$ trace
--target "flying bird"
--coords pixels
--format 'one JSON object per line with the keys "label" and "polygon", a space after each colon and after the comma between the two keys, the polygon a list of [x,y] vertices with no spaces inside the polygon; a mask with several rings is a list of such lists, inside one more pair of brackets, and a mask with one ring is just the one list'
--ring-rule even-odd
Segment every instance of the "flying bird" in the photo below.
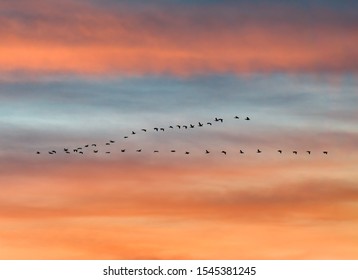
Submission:
{"label": "flying bird", "polygon": [[220,120],[216,117],[215,116],[215,121],[218,122]]}
{"label": "flying bird", "polygon": [[183,128],[187,129],[189,127],[187,125],[183,125]]}
{"label": "flying bird", "polygon": [[187,150],[185,153],[186,154],[190,154]]}
{"label": "flying bird", "polygon": [[158,150],[154,150],[154,153],[159,153],[159,151]]}
{"label": "flying bird", "polygon": [[124,136],[125,139],[129,138],[127,137],[129,136]]}
{"label": "flying bird", "polygon": [[198,126],[201,127],[204,125],[200,122],[198,122]]}
{"label": "flying bird", "polygon": [[311,151],[305,151],[309,154],[311,154]]}
{"label": "flying bird", "polygon": [[125,149],[121,149],[121,152],[125,152]]}
{"label": "flying bird", "polygon": [[160,131],[158,130],[160,129],[155,127],[154,130],[156,131]]}
{"label": "flying bird", "polygon": [[160,128],[161,132],[162,131],[166,130],[164,128]]}
{"label": "flying bird", "polygon": [[328,153],[328,151],[323,151],[323,153],[327,155]]}
{"label": "flying bird", "polygon": [[82,150],[81,152],[80,150],[79,154],[83,154]]}
{"label": "flying bird", "polygon": [[37,150],[37,154],[40,154],[39,150],[38,152]]}
{"label": "flying bird", "polygon": [[106,143],[105,145],[110,145],[110,143]]}
{"label": "flying bird", "polygon": [[51,152],[47,152],[52,155],[54,153]]}
{"label": "flying bird", "polygon": [[297,151],[293,151],[293,153],[297,155]]}
{"label": "flying bird", "polygon": [[171,152],[177,152],[175,150],[171,150]]}
{"label": "flying bird", "polygon": [[139,149],[135,151],[140,152],[143,151],[141,150],[143,149]]}
{"label": "flying bird", "polygon": [[115,141],[113,140],[108,141],[111,143],[115,143]]}
{"label": "flying bird", "polygon": [[91,146],[96,147],[96,144],[92,144]]}
{"label": "flying bird", "polygon": [[196,125],[190,124],[190,128],[194,128],[195,126]]}
{"label": "flying bird", "polygon": [[208,125],[212,125],[212,123],[211,122],[207,122]]}
{"label": "flying bird", "polygon": [[108,152],[107,150],[106,154],[110,154],[109,150]]}
{"label": "flying bird", "polygon": [[176,126],[180,129],[182,127],[179,125]]}
{"label": "flying bird", "polygon": [[259,149],[257,149],[257,153],[261,153],[262,151]]}
{"label": "flying bird", "polygon": [[206,152],[206,154],[209,154],[210,153],[207,149]]}
{"label": "flying bird", "polygon": [[278,150],[279,153],[282,154],[282,150]]}
{"label": "flying bird", "polygon": [[248,117],[246,117],[245,120],[250,120],[250,118]]}
{"label": "flying bird", "polygon": [[174,128],[171,124],[169,127],[169,128],[173,129]]}
{"label": "flying bird", "polygon": [[98,153],[98,150],[95,150],[92,152],[97,153]]}
{"label": "flying bird", "polygon": [[245,153],[241,150],[240,149],[240,154],[244,154]]}
{"label": "flying bird", "polygon": [[133,131],[132,131],[132,135],[137,134]]}
{"label": "flying bird", "polygon": [[78,152],[78,150],[76,149],[74,149],[73,152]]}
{"label": "flying bird", "polygon": [[147,132],[147,130],[146,129],[142,129],[142,131]]}
{"label": "flying bird", "polygon": [[222,151],[220,152],[226,155],[227,154],[226,151]]}
{"label": "flying bird", "polygon": [[219,122],[223,122],[223,119],[221,118],[217,120],[221,121]]}
{"label": "flying bird", "polygon": [[239,117],[237,116],[233,117],[236,119],[239,119]]}
{"label": "flying bird", "polygon": [[86,148],[90,146],[89,145],[85,145]]}

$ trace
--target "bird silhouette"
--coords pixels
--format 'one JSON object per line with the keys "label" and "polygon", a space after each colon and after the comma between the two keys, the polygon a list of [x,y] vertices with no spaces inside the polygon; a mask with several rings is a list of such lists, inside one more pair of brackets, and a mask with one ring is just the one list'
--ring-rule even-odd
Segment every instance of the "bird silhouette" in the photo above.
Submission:
{"label": "bird silhouette", "polygon": [[179,125],[176,126],[180,129],[182,127]]}
{"label": "bird silhouette", "polygon": [[206,152],[206,154],[209,154],[210,153],[207,149]]}
{"label": "bird silhouette", "polygon": [[140,152],[143,151],[141,150],[143,149],[139,149],[135,151]]}
{"label": "bird silhouette", "polygon": [[160,128],[161,132],[162,131],[166,130],[164,128]]}
{"label": "bird silhouette", "polygon": [[92,144],[91,146],[96,147],[96,144]]}
{"label": "bird silhouette", "polygon": [[124,136],[125,139],[129,138],[127,137],[129,136]]}
{"label": "bird silhouette", "polygon": [[142,129],[142,131],[147,132],[147,130],[146,129]]}
{"label": "bird silhouette", "polygon": [[262,151],[259,149],[257,149],[257,153],[261,153]]}
{"label": "bird silhouette", "polygon": [[115,141],[113,140],[108,141],[111,143],[115,143]]}
{"label": "bird silhouette", "polygon": [[226,151],[222,151],[220,152],[226,155],[228,153]]}
{"label": "bird silhouette", "polygon": [[84,146],[86,147],[86,148],[90,146],[88,144]]}
{"label": "bird silhouette", "polygon": [[160,129],[155,127],[154,130],[156,131],[160,131],[158,130]]}
{"label": "bird silhouette", "polygon": [[282,154],[282,150],[278,150],[279,153]]}
{"label": "bird silhouette", "polygon": [[83,154],[82,150],[81,152],[80,150],[79,154]]}
{"label": "bird silhouette", "polygon": [[211,122],[207,122],[207,125],[212,125],[212,123]]}
{"label": "bird silhouette", "polygon": [[305,151],[309,154],[311,154],[311,151]]}
{"label": "bird silhouette", "polygon": [[154,153],[159,153],[159,151],[158,150],[154,150]]}
{"label": "bird silhouette", "polygon": [[73,149],[73,152],[78,152],[78,150],[77,149]]}
{"label": "bird silhouette", "polygon": [[110,145],[110,143],[105,143],[105,145]]}
{"label": "bird silhouette", "polygon": [[52,153],[56,154],[56,151],[54,150],[52,150]]}
{"label": "bird silhouette", "polygon": [[217,122],[219,121],[219,120],[216,116],[214,120]]}
{"label": "bird silhouette", "polygon": [[198,122],[198,126],[201,127],[204,125],[200,122]]}
{"label": "bird silhouette", "polygon": [[187,125],[183,125],[183,128],[187,129],[189,127]]}
{"label": "bird silhouette", "polygon": [[221,118],[219,119],[218,119],[222,124],[223,120],[222,118]]}
{"label": "bird silhouette", "polygon": [[297,155],[297,151],[293,151],[293,153]]}
{"label": "bird silhouette", "polygon": [[233,117],[236,119],[239,119],[239,117],[237,116]]}
{"label": "bird silhouette", "polygon": [[136,134],[136,132],[132,131],[132,135]]}
{"label": "bird silhouette", "polygon": [[51,152],[47,152],[52,155],[54,153]]}
{"label": "bird silhouette", "polygon": [[173,129],[174,127],[173,126],[169,126],[169,128]]}
{"label": "bird silhouette", "polygon": [[39,150],[38,152],[37,150],[37,154],[40,154]]}
{"label": "bird silhouette", "polygon": [[109,150],[108,152],[107,150],[106,154],[110,154]]}
{"label": "bird silhouette", "polygon": [[121,149],[121,152],[125,152],[125,149]]}
{"label": "bird silhouette", "polygon": [[195,126],[196,125],[190,124],[190,128],[194,128]]}
{"label": "bird silhouette", "polygon": [[248,117],[246,117],[245,120],[250,120],[250,118]]}
{"label": "bird silhouette", "polygon": [[185,153],[186,154],[190,154],[187,150]]}
{"label": "bird silhouette", "polygon": [[327,155],[328,153],[328,151],[323,151],[323,153]]}
{"label": "bird silhouette", "polygon": [[171,150],[171,152],[177,152],[175,150]]}
{"label": "bird silhouette", "polygon": [[68,148],[64,148],[64,151],[67,152],[68,150]]}
{"label": "bird silhouette", "polygon": [[241,150],[240,149],[240,154],[244,154],[245,153]]}
{"label": "bird silhouette", "polygon": [[98,150],[95,150],[92,152],[97,153],[98,153]]}

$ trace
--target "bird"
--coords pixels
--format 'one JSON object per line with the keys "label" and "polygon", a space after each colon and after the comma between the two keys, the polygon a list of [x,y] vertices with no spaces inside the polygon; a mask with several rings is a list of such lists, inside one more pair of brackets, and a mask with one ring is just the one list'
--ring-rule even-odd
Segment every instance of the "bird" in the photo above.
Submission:
{"label": "bird", "polygon": [[161,132],[162,131],[166,130],[164,128],[160,128]]}
{"label": "bird", "polygon": [[293,151],[293,153],[297,155],[297,151]]}
{"label": "bird", "polygon": [[81,151],[78,153],[83,154],[83,152]]}
{"label": "bird", "polygon": [[38,152],[37,150],[37,154],[40,154],[39,150]]}
{"label": "bird", "polygon": [[210,153],[207,149],[206,152],[206,154],[209,154]]}
{"label": "bird", "polygon": [[282,150],[278,150],[279,153],[282,154]]}
{"label": "bird", "polygon": [[98,153],[98,150],[95,150],[92,152],[97,153]]}
{"label": "bird", "polygon": [[105,145],[110,145],[110,143],[105,143]]}
{"label": "bird", "polygon": [[227,154],[226,151],[222,151],[220,152],[226,155]]}
{"label": "bird", "polygon": [[49,151],[48,153],[52,155],[53,153]]}
{"label": "bird", "polygon": [[70,152],[68,151],[66,151],[66,154],[70,154]]}
{"label": "bird", "polygon": [[132,131],[132,135],[137,134],[133,131]]}
{"label": "bird", "polygon": [[160,131],[158,130],[160,129],[155,127],[154,130],[156,131]]}
{"label": "bird", "polygon": [[56,151],[55,150],[51,150],[53,151],[51,152],[56,154]]}
{"label": "bird", "polygon": [[108,152],[107,150],[106,154],[110,154],[109,150]]}
{"label": "bird", "polygon": [[311,151],[305,151],[309,154],[311,154]]}
{"label": "bird", "polygon": [[215,116],[215,121],[218,122],[220,120],[216,117]]}
{"label": "bird", "polygon": [[90,146],[89,145],[85,145],[86,148]]}
{"label": "bird", "polygon": [[139,149],[135,151],[140,152],[143,151],[141,150],[143,149]]}
{"label": "bird", "polygon": [[154,153],[159,153],[159,151],[158,150],[154,150]]}
{"label": "bird", "polygon": [[207,122],[208,125],[212,125],[212,123],[211,122]]}
{"label": "bird", "polygon": [[188,126],[187,125],[183,125],[183,128],[188,129]]}
{"label": "bird", "polygon": [[142,129],[142,131],[147,132],[147,130],[146,129]]}
{"label": "bird", "polygon": [[171,150],[171,152],[177,152],[175,150]]}
{"label": "bird", "polygon": [[222,118],[221,118],[219,119],[218,119],[222,124],[223,120]]}
{"label": "bird", "polygon": [[169,126],[169,128],[173,129],[173,126]]}
{"label": "bird", "polygon": [[96,147],[96,144],[92,144],[91,146]]}
{"label": "bird", "polygon": [[129,138],[127,137],[129,136],[124,136],[125,139]]}
{"label": "bird", "polygon": [[328,151],[323,151],[323,153],[327,155],[328,153]]}
{"label": "bird", "polygon": [[176,126],[180,129],[182,127],[179,125]]}
{"label": "bird", "polygon": [[200,122],[198,122],[198,126],[201,127],[204,125]]}
{"label": "bird", "polygon": [[78,150],[77,149],[73,149],[73,152],[78,152]]}
{"label": "bird", "polygon": [[196,125],[190,124],[190,128],[194,128],[195,126]]}
{"label": "bird", "polygon": [[69,150],[66,148],[64,148],[64,151],[67,152]]}
{"label": "bird", "polygon": [[237,116],[233,117],[236,119],[239,119],[239,117]]}
{"label": "bird", "polygon": [[185,153],[186,154],[190,154],[187,150]]}
{"label": "bird", "polygon": [[115,143],[115,141],[113,140],[108,141],[111,143]]}
{"label": "bird", "polygon": [[125,149],[121,149],[121,152],[125,152]]}
{"label": "bird", "polygon": [[245,153],[241,150],[240,149],[240,154],[244,154]]}
{"label": "bird", "polygon": [[259,149],[257,149],[257,153],[261,153],[262,151]]}
{"label": "bird", "polygon": [[246,117],[245,120],[250,120],[250,118],[248,117]]}

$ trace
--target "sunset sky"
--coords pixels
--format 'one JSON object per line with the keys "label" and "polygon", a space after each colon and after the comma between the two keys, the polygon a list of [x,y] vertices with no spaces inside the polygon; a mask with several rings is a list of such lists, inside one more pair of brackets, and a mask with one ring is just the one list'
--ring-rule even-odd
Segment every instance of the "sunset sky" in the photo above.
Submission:
{"label": "sunset sky", "polygon": [[[273,0],[238,1],[192,0],[145,1],[93,0],[30,0],[0,1],[0,259],[358,259],[358,1],[309,0],[295,1]],[[72,152],[82,146],[84,155]],[[166,131],[155,132],[154,127],[162,127]],[[181,126],[191,124],[196,127],[185,129]],[[223,122],[214,122],[215,117],[223,118]],[[83,147],[96,142],[97,147]],[[111,139],[116,143],[105,145]]]}

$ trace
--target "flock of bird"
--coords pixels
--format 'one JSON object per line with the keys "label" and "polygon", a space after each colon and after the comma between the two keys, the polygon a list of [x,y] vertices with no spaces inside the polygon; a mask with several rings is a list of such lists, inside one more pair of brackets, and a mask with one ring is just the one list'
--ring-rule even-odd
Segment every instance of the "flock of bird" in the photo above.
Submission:
{"label": "flock of bird", "polygon": [[[89,152],[96,154],[100,152],[99,148],[96,147],[100,145],[96,143],[87,144],[82,147],[73,148],[73,149],[68,148],[64,148],[61,151],[67,154],[78,154],[82,155]],[[192,129],[196,127],[203,127],[204,125],[211,126],[213,125],[213,122],[223,123],[225,119],[221,118],[215,117],[212,122],[206,122],[206,124],[203,122],[198,122],[197,124],[179,125],[181,124],[167,126],[170,129]],[[164,132],[166,128],[162,127],[154,127],[153,130],[157,132]],[[105,142],[105,146],[109,146],[117,142],[114,140],[110,140]],[[54,155],[60,152],[56,150],[51,150],[46,152],[51,155]],[[225,150],[221,150],[220,153],[226,156],[228,152]],[[257,149],[256,153],[258,154],[262,153],[263,150]],[[148,131],[148,129],[144,128],[139,131],[145,132],[144,133]],[[204,152],[206,154],[213,152],[206,149]],[[131,131],[131,136],[136,134],[139,132]],[[122,148],[120,151],[124,154],[127,150]],[[246,121],[250,121],[250,117],[245,117],[244,120]],[[310,150],[305,151],[308,155],[312,154]],[[136,152],[138,153],[142,152],[142,149],[137,149]],[[284,152],[280,149],[276,151],[281,154]],[[291,152],[296,155],[299,153],[295,150]],[[104,154],[111,154],[111,151],[105,151]],[[240,117],[235,115],[234,119],[238,120]],[[126,135],[123,139],[128,139],[130,135]],[[323,154],[327,155],[329,151],[323,151]],[[189,151],[185,151],[186,156],[190,154]],[[154,150],[153,153],[159,153],[159,150]],[[170,150],[171,153],[176,153],[176,150]],[[242,150],[238,153],[243,154],[246,153]],[[36,154],[41,154],[41,152],[37,150]]]}

